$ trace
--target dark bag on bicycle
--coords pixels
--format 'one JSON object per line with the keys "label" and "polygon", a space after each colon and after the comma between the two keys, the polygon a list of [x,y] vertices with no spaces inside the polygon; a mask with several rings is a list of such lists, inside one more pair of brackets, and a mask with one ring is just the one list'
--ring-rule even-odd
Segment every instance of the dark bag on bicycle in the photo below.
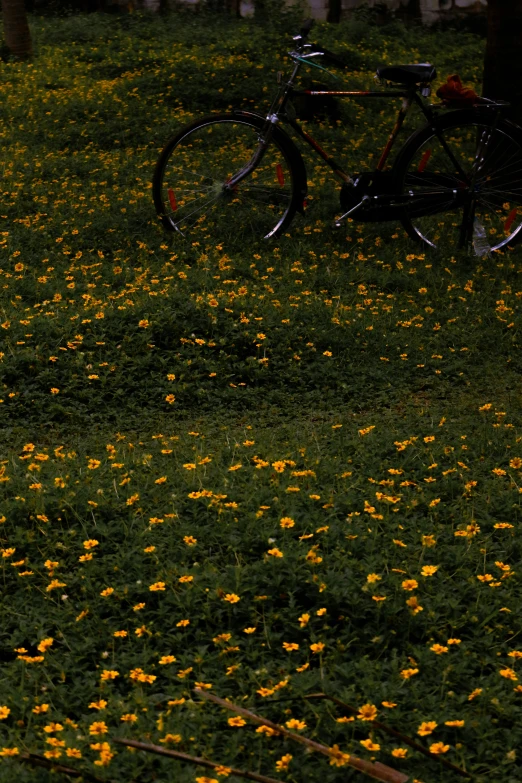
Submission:
{"label": "dark bag on bicycle", "polygon": [[464,87],[458,74],[454,74],[447,77],[446,83],[439,87],[436,94],[442,101],[445,105],[457,108],[462,108],[471,106],[481,102],[481,99],[473,89]]}

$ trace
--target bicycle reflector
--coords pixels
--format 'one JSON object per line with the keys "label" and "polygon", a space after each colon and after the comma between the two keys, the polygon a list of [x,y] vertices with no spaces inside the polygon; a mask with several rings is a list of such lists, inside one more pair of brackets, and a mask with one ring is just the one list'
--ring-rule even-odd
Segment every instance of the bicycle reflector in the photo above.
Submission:
{"label": "bicycle reflector", "polygon": [[285,181],[283,169],[281,164],[279,162],[276,167],[277,177],[280,187],[284,186]]}
{"label": "bicycle reflector", "polygon": [[511,210],[504,224],[504,229],[506,233],[509,233],[512,224],[517,214],[517,209],[516,207]]}
{"label": "bicycle reflector", "polygon": [[427,149],[423,154],[417,170],[419,173],[423,172],[430,158],[432,153],[432,149]]}
{"label": "bicycle reflector", "polygon": [[175,195],[172,189],[168,189],[168,196],[171,207],[173,211],[177,211],[177,202],[175,196]]}

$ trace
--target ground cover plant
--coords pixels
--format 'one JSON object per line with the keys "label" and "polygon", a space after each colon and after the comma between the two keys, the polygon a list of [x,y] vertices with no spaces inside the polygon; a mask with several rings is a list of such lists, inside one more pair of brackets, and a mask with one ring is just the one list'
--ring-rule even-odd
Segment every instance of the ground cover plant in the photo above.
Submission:
{"label": "ground cover plant", "polygon": [[[108,781],[223,780],[231,765],[290,781],[363,779],[344,765],[342,769],[193,696],[195,684],[339,750],[388,764],[425,783],[463,779],[436,761],[445,758],[482,781],[520,779],[520,638],[520,512],[522,461],[520,402],[521,256],[516,252],[489,259],[424,254],[395,226],[348,226],[336,235],[329,228],[338,195],[328,195],[326,171],[311,167],[311,212],[273,245],[219,242],[204,232],[184,243],[165,235],[153,216],[149,183],[159,148],[179,126],[201,113],[239,105],[263,108],[291,32],[182,16],[160,19],[93,16],[31,21],[37,60],[27,64],[5,63],[1,75],[3,122],[0,131],[2,182],[0,397],[0,546],[2,577],[0,624],[0,780],[47,781],[57,776],[19,764],[23,752],[37,753]],[[371,84],[372,69],[385,62],[432,60],[442,82],[451,71],[478,88],[483,44],[481,39],[354,23],[318,30],[318,41],[353,58],[352,83]],[[328,117],[313,130],[363,168],[386,135],[393,107],[341,107],[344,133]],[[113,742],[117,736],[145,740],[222,762],[220,774],[131,751]],[[373,717],[395,728],[432,750],[431,760],[379,731]],[[321,691],[358,707],[358,716],[305,696]]]}

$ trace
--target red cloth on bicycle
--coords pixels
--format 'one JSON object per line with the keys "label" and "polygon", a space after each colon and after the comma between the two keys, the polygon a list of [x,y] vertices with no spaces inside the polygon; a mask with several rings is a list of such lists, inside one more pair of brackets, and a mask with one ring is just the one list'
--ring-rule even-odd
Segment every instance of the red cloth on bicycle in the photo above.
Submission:
{"label": "red cloth on bicycle", "polygon": [[447,76],[447,81],[436,91],[436,95],[441,99],[443,103],[448,105],[466,107],[481,102],[481,99],[473,89],[464,87],[458,74]]}

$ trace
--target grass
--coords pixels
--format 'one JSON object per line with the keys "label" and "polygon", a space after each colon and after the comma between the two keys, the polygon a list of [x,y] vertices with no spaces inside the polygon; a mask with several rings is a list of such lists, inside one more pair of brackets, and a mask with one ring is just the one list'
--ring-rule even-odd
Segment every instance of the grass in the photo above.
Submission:
{"label": "grass", "polygon": [[[240,236],[222,246],[204,233],[186,243],[165,235],[152,214],[151,172],[164,141],[191,118],[234,105],[264,109],[290,32],[181,16],[159,19],[95,16],[32,21],[36,58],[32,64],[6,63],[2,73],[0,782],[55,780],[49,771],[33,770],[18,761],[21,752],[39,753],[108,781],[203,780],[195,767],[122,749],[114,737],[145,740],[293,782],[360,778],[279,738],[228,723],[228,713],[192,697],[195,683],[279,722],[304,721],[301,731],[325,744],[404,770],[413,780],[434,783],[462,778],[329,704],[303,698],[319,690],[360,707],[472,774],[474,781],[519,780],[521,687],[516,670],[520,658],[520,500],[522,473],[520,378],[520,253],[500,254],[490,261],[463,255],[431,257],[412,245],[400,227],[349,224],[335,235],[329,225],[338,208],[335,188],[311,160],[313,200],[307,220],[299,217],[277,245],[245,244]],[[398,27],[318,26],[317,37],[327,47],[346,50],[356,84],[371,84],[372,69],[384,61],[434,60],[441,78],[458,69],[464,82],[477,85],[484,42],[449,33],[443,37]],[[346,153],[356,169],[369,163],[392,115],[380,106],[342,108],[350,133],[341,134],[325,121],[314,134]]]}

